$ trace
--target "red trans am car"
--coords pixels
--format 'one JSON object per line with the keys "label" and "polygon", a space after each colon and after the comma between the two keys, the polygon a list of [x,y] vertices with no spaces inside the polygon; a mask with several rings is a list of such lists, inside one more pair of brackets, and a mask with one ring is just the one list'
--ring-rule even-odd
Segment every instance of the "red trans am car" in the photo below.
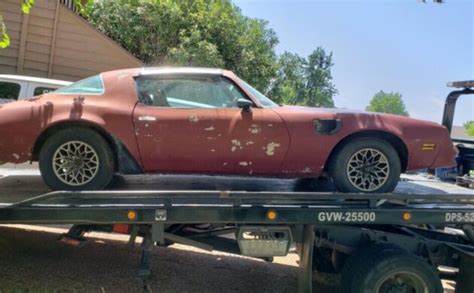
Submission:
{"label": "red trans am car", "polygon": [[341,192],[391,192],[396,186],[400,173],[405,171],[454,165],[455,150],[446,129],[435,123],[400,116],[344,110],[288,106],[279,106],[228,70],[193,68],[141,68],[106,72],[83,80],[50,93],[0,106],[0,162],[21,163],[27,161],[38,161],[42,176],[47,185],[54,190],[94,190],[106,188],[114,174],[161,173],[204,174],[299,178],[330,177]]}

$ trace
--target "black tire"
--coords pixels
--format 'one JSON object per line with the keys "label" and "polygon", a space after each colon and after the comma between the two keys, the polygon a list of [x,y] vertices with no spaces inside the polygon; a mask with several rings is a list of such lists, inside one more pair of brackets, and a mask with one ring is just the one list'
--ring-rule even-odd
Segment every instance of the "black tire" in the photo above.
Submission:
{"label": "black tire", "polygon": [[[342,278],[343,292],[350,293],[375,293],[396,292],[405,285],[414,289],[416,293],[421,292],[442,293],[443,289],[439,274],[434,268],[421,258],[393,245],[381,244],[375,244],[356,253],[347,260],[342,271]],[[398,273],[398,281],[391,280],[389,276],[393,276]],[[415,287],[417,282],[421,288],[417,292]]]}
{"label": "black tire", "polygon": [[[373,137],[360,137],[352,140],[339,147],[332,156],[329,162],[328,167],[329,174],[338,190],[344,192],[360,192],[369,193],[378,192],[385,193],[392,192],[395,188],[399,180],[401,172],[401,163],[398,153],[390,143],[381,139]],[[378,181],[377,188],[360,188],[355,185],[358,182],[352,183],[348,173],[348,166],[353,156],[357,153],[368,149],[376,151],[384,155],[385,156],[389,171],[387,176],[382,182]],[[369,173],[372,175],[375,173]]]}
{"label": "black tire", "polygon": [[[44,181],[52,190],[67,190],[71,191],[86,190],[102,190],[110,183],[113,177],[115,166],[114,157],[108,143],[100,134],[93,130],[81,127],[71,127],[57,132],[51,136],[47,138],[40,151],[39,156],[39,167]],[[58,149],[65,144],[72,142],[77,142],[86,144],[95,152],[98,163],[94,170],[92,178],[88,181],[78,185],[74,184],[69,184],[60,179],[56,174],[53,165],[53,159]]]}

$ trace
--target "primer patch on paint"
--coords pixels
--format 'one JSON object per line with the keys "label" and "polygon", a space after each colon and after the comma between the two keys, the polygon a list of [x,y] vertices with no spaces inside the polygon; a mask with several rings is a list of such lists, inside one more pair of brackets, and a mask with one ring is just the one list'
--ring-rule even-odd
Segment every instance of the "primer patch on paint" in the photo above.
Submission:
{"label": "primer patch on paint", "polygon": [[302,171],[302,173],[311,173],[312,171],[313,170],[309,167],[305,167]]}
{"label": "primer patch on paint", "polygon": [[248,162],[246,161],[243,161],[239,162],[239,165],[242,166],[251,166],[252,164],[252,162],[250,161]]}
{"label": "primer patch on paint", "polygon": [[248,129],[250,133],[255,134],[257,134],[261,132],[261,128],[256,124],[252,124],[250,128]]}
{"label": "primer patch on paint", "polygon": [[16,159],[18,160],[20,157],[18,154],[14,153],[11,155]]}
{"label": "primer patch on paint", "polygon": [[280,147],[280,145],[279,143],[271,142],[265,147],[263,147],[263,149],[268,156],[273,156],[276,148]]}
{"label": "primer patch on paint", "polygon": [[190,122],[193,123],[197,123],[199,120],[198,116],[195,114],[193,115],[191,115],[189,119]]}
{"label": "primer patch on paint", "polygon": [[251,145],[255,143],[252,141],[248,141],[247,140],[246,145]]}
{"label": "primer patch on paint", "polygon": [[211,152],[215,152],[215,149],[210,149]]}
{"label": "primer patch on paint", "polygon": [[231,141],[232,144],[231,151],[234,152],[239,149],[243,149],[243,148],[240,141],[239,140],[235,140],[235,139]]}
{"label": "primer patch on paint", "polygon": [[203,129],[206,131],[211,131],[215,129],[213,126],[210,126],[210,127]]}

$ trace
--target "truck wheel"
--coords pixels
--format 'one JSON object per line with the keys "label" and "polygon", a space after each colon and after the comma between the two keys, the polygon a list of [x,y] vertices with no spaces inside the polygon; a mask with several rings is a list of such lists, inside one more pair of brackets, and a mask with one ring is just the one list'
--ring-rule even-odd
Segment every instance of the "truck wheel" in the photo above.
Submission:
{"label": "truck wheel", "polygon": [[372,137],[364,137],[352,140],[336,150],[329,163],[328,170],[338,190],[344,192],[363,192],[367,193],[378,192],[384,193],[393,191],[398,183],[401,171],[401,166],[400,159],[397,152],[390,143],[378,138]]}
{"label": "truck wheel", "polygon": [[375,244],[352,256],[347,260],[342,273],[342,281],[344,292],[353,293],[386,293],[390,292],[437,293],[443,293],[442,285],[437,271],[424,260],[396,246]]}
{"label": "truck wheel", "polygon": [[52,190],[69,190],[73,191],[82,190],[97,190],[104,189],[110,182],[114,174],[114,157],[106,140],[99,134],[95,131],[85,128],[75,127],[59,131],[47,139],[41,149],[39,155],[39,167],[44,181]]}

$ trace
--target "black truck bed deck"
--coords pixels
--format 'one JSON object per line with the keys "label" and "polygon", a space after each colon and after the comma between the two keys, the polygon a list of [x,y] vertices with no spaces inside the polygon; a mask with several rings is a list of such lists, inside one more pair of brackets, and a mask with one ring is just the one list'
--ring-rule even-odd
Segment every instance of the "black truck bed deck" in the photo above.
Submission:
{"label": "black truck bed deck", "polygon": [[[307,192],[297,181],[288,180],[199,176],[133,176],[117,178],[111,190],[94,192],[49,192],[34,169],[30,174],[15,174],[16,170],[0,179],[0,223],[45,224],[73,224],[72,233],[75,227],[125,224],[145,231],[141,271],[149,274],[150,266],[149,254],[153,243],[179,242],[207,249],[224,243],[215,242],[218,233],[228,233],[228,228],[203,233],[210,236],[209,241],[198,241],[194,238],[187,238],[185,234],[170,232],[169,228],[173,225],[202,224],[223,224],[235,227],[254,225],[261,227],[286,227],[295,233],[293,241],[302,244],[299,279],[299,292],[311,291],[312,251],[315,239],[315,229],[336,229],[359,226],[366,230],[378,226],[389,226],[432,225],[458,227],[474,224],[474,191],[443,183],[420,176],[404,176],[395,193],[385,194],[347,194],[333,192],[330,184],[321,184],[319,192]],[[433,245],[446,245],[451,254],[460,253],[472,261],[474,254],[474,246],[455,242],[448,243],[413,234],[411,238]],[[470,274],[473,265],[467,264],[459,271]],[[234,242],[230,248],[238,254],[238,247]],[[406,233],[418,233],[410,230],[399,230],[407,237]],[[471,282],[464,282],[464,286],[474,286]],[[76,230],[81,236],[84,230]],[[356,235],[363,232],[355,231]]]}

